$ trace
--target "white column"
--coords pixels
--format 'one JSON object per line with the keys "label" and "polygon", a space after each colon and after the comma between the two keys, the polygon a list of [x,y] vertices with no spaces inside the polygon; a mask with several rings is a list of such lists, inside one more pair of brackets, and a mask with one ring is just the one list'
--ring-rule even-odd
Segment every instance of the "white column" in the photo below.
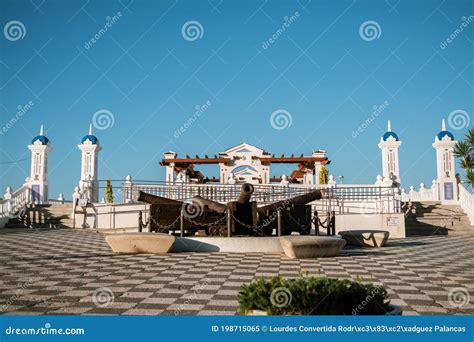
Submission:
{"label": "white column", "polygon": [[437,192],[438,190],[438,197],[440,201],[445,204],[453,204],[458,202],[458,189],[456,177],[455,160],[453,152],[454,146],[458,143],[454,139],[453,135],[449,132],[446,129],[445,121],[443,119],[442,124],[442,131],[435,137],[435,141],[432,145],[436,151],[437,169],[437,178],[436,182],[438,185]]}
{"label": "white column", "polygon": [[41,127],[39,136],[35,137],[32,142],[28,147],[31,152],[31,167],[29,181],[29,186],[32,192],[32,200],[39,204],[48,203],[48,187],[49,183],[48,176],[48,156],[52,149],[47,138],[44,135],[44,130],[42,125]]}
{"label": "white column", "polygon": [[387,131],[383,137],[382,137],[378,146],[381,150],[382,154],[382,167],[383,171],[382,175],[384,179],[390,179],[397,182],[397,183],[401,183],[401,180],[399,166],[399,159],[398,150],[401,144],[396,134],[392,132],[391,127],[390,121],[388,121],[388,126]]}
{"label": "white column", "polygon": [[92,125],[90,125],[89,131],[89,135],[84,137],[82,143],[77,146],[82,151],[81,174],[81,178],[80,182],[81,188],[89,188],[89,195],[90,193],[89,201],[94,203],[98,203],[99,192],[98,189],[99,185],[98,180],[98,155],[101,150],[98,139],[92,135]]}

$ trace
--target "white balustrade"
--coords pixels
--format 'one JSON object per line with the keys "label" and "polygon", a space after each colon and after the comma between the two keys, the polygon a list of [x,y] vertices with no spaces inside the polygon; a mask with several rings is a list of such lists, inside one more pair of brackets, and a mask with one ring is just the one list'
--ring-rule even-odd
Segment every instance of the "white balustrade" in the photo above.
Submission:
{"label": "white balustrade", "polygon": [[[370,184],[366,185],[354,184],[337,185],[331,182],[331,184],[323,185],[287,184],[265,185],[254,185],[254,192],[251,198],[261,205],[268,203],[287,199],[319,189],[323,192],[323,198],[315,204],[315,210],[322,211],[334,211],[341,214],[348,213],[400,213],[400,198],[398,188]],[[123,183],[124,202],[130,202],[132,198],[136,199],[139,191],[158,196],[181,201],[188,201],[197,195],[212,200],[224,203],[236,200],[241,192],[241,185],[219,184],[161,183],[132,183],[130,178]]]}
{"label": "white balustrade", "polygon": [[26,185],[24,185],[20,188],[12,193],[10,186],[6,189],[6,193],[4,195],[4,199],[0,201],[0,218],[10,217],[16,214],[23,208],[28,204],[31,203],[31,189]]}
{"label": "white balustrade", "polygon": [[404,202],[409,202],[432,201],[438,201],[437,183],[433,180],[431,188],[427,189],[423,183],[420,184],[419,192],[415,190],[414,186],[410,186],[409,192],[406,192],[405,189],[402,189],[401,200]]}
{"label": "white balustrade", "polygon": [[464,186],[463,183],[459,184],[459,203],[461,207],[470,219],[471,225],[474,225],[474,193],[469,192]]}

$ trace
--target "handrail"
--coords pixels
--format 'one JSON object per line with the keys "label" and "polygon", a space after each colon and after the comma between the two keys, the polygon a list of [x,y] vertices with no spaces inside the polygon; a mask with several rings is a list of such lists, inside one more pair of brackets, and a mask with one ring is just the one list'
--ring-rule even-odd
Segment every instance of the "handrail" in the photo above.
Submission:
{"label": "handrail", "polygon": [[[322,191],[322,199],[316,203],[319,211],[335,211],[340,214],[348,213],[373,211],[377,213],[399,213],[401,209],[401,197],[397,188],[386,186],[367,184],[369,185],[354,185],[350,184],[336,185],[272,184],[261,185],[256,184],[252,199],[260,204],[283,200],[317,190]],[[183,201],[187,201],[197,195],[219,202],[223,203],[235,200],[240,193],[241,184],[199,184],[158,182],[154,184],[146,184],[135,182],[124,182],[122,189],[124,201],[136,199],[137,191],[142,191],[152,195]]]}

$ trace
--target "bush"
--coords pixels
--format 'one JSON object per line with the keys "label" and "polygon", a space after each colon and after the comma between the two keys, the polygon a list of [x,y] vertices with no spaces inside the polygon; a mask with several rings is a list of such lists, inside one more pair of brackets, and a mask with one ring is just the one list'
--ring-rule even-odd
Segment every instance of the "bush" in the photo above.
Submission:
{"label": "bush", "polygon": [[245,314],[252,310],[261,310],[270,315],[380,315],[390,311],[388,295],[384,287],[366,284],[356,281],[327,278],[317,278],[300,276],[294,279],[285,279],[278,277],[267,279],[260,278],[246,285],[242,285],[238,295],[241,313]]}

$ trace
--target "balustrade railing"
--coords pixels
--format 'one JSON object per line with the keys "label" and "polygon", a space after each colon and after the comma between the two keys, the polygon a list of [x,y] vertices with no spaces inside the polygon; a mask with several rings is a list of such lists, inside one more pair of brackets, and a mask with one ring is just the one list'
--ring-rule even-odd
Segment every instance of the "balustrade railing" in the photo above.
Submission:
{"label": "balustrade railing", "polygon": [[[322,199],[313,203],[315,210],[326,212],[334,211],[338,214],[359,213],[399,213],[401,209],[401,199],[398,188],[374,185],[329,185],[278,184],[274,185],[254,185],[254,192],[251,199],[256,201],[261,205],[290,198],[308,193],[318,189],[322,191]],[[198,195],[211,200],[223,203],[236,200],[240,193],[241,185],[221,184],[202,184],[151,182],[134,182],[130,180],[123,183],[122,193],[124,202],[130,201],[136,198],[139,191],[158,196],[181,201],[187,201]]]}
{"label": "balustrade railing", "polygon": [[467,190],[461,182],[459,185],[459,203],[461,207],[470,219],[471,225],[474,225],[474,193],[471,193],[468,189]]}
{"label": "balustrade railing", "polygon": [[0,218],[11,217],[17,214],[23,208],[31,202],[31,189],[27,186],[23,186],[11,194],[11,190],[7,189],[7,193],[5,194],[4,199],[0,200]]}

